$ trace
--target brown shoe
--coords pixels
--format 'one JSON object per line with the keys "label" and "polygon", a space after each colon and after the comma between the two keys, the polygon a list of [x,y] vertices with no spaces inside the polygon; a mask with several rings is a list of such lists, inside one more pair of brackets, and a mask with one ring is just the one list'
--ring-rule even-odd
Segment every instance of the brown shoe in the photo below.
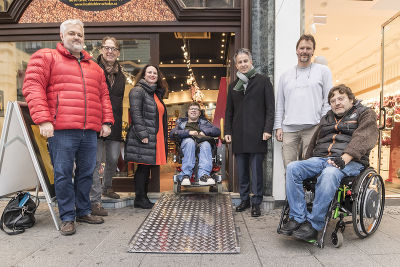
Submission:
{"label": "brown shoe", "polygon": [[60,233],[65,236],[70,235],[76,234],[75,233],[76,231],[74,222],[72,221],[66,221],[61,223]]}
{"label": "brown shoe", "polygon": [[76,221],[78,222],[82,222],[92,224],[100,224],[104,223],[104,219],[102,217],[96,216],[89,214],[84,216],[78,217],[76,217]]}
{"label": "brown shoe", "polygon": [[102,195],[106,197],[108,197],[114,199],[119,199],[120,197],[120,195],[114,192],[113,189],[105,189],[107,190],[103,191]]}
{"label": "brown shoe", "polygon": [[96,202],[96,203],[91,204],[91,208],[92,212],[91,214],[97,216],[108,216],[108,212],[103,208],[100,202]]}

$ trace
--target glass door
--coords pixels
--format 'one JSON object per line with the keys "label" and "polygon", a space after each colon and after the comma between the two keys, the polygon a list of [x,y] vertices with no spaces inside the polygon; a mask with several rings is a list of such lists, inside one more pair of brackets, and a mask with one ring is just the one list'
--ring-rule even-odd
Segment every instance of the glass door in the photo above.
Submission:
{"label": "glass door", "polygon": [[379,106],[375,105],[377,113],[379,115],[380,133],[377,162],[378,166],[376,166],[385,181],[387,197],[400,197],[400,52],[400,12],[388,21],[382,25],[381,62],[381,89],[379,102]]}

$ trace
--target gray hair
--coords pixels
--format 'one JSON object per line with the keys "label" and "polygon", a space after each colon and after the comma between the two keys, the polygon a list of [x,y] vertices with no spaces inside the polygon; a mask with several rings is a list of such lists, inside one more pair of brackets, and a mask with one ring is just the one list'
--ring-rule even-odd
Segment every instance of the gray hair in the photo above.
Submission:
{"label": "gray hair", "polygon": [[83,33],[84,31],[84,26],[83,22],[78,19],[71,19],[64,21],[60,26],[60,32],[62,35],[66,31],[67,25],[77,25],[81,26]]}
{"label": "gray hair", "polygon": [[240,48],[235,52],[234,57],[234,63],[236,63],[236,59],[239,54],[244,54],[248,55],[249,59],[252,60],[252,55],[250,50],[246,48]]}

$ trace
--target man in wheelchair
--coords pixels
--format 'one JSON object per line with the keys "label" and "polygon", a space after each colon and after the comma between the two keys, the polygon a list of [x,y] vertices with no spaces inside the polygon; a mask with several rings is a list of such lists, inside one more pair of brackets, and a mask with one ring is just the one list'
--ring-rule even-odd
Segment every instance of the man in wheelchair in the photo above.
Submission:
{"label": "man in wheelchair", "polygon": [[171,130],[170,135],[171,139],[181,142],[181,148],[183,155],[180,177],[181,177],[181,184],[186,186],[191,184],[190,179],[191,178],[196,161],[196,149],[199,145],[198,156],[198,168],[197,177],[199,177],[199,185],[214,185],[215,183],[214,179],[210,176],[212,169],[212,148],[210,142],[214,142],[214,137],[218,137],[220,134],[220,129],[216,127],[203,116],[199,103],[193,101],[188,108],[187,117],[177,119],[175,128]]}
{"label": "man in wheelchair", "polygon": [[[306,241],[316,240],[319,231],[323,229],[328,208],[343,178],[347,176],[357,176],[363,169],[369,165],[369,153],[376,143],[378,136],[378,131],[375,112],[357,101],[350,88],[342,84],[332,88],[327,96],[332,109],[322,118],[317,129],[312,138],[306,154],[306,160],[292,162],[287,166],[286,175],[286,193],[290,209],[289,214],[289,220],[282,226],[280,233],[293,236]],[[311,213],[307,211],[305,196],[303,188],[303,180],[319,175],[315,188],[315,196]]]}

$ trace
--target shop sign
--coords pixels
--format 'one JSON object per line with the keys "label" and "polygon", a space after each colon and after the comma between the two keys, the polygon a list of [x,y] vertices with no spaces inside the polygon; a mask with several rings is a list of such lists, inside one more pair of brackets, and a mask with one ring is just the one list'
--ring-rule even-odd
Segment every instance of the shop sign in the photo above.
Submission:
{"label": "shop sign", "polygon": [[63,3],[74,8],[75,8],[88,11],[101,11],[115,8],[120,6],[128,2],[130,2],[130,0],[59,0]]}

